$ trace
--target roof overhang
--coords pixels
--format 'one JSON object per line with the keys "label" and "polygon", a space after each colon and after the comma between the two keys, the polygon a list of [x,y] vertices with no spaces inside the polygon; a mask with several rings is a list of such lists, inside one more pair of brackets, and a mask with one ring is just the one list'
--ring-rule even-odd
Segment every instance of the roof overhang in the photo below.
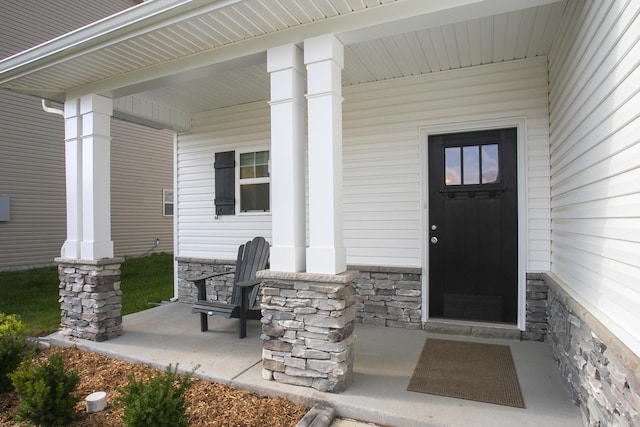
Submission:
{"label": "roof overhang", "polygon": [[[559,0],[376,0],[358,1],[346,0],[340,3],[352,6],[342,11],[329,0],[294,0],[270,4],[267,11],[264,0],[151,0],[0,61],[0,87],[27,94],[58,101],[94,93],[117,99],[189,82],[266,63],[266,49],[288,43],[301,43],[308,38],[328,33],[334,33],[346,46],[393,37],[400,34],[485,18],[555,3]],[[136,116],[135,111],[130,111],[122,116]]]}

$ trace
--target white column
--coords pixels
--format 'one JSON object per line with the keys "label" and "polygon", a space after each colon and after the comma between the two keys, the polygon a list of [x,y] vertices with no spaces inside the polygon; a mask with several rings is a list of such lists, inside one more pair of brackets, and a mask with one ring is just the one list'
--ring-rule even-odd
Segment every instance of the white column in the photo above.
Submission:
{"label": "white column", "polygon": [[92,94],[80,98],[80,110],[82,117],[82,211],[83,215],[81,253],[82,259],[93,260],[113,257],[113,243],[111,239],[110,158],[110,122],[113,109],[112,99]]}
{"label": "white column", "polygon": [[301,50],[292,43],[267,50],[267,70],[270,74],[271,88],[271,98],[270,102],[271,116],[271,192],[272,234],[273,242],[270,252],[270,267],[272,271],[295,272],[305,271],[306,238],[305,233],[304,120],[304,64]]}
{"label": "white column", "polygon": [[110,191],[110,120],[112,113],[112,100],[98,95],[88,95],[78,99],[66,100],[64,109],[65,125],[65,162],[67,218],[67,238],[61,250],[61,257],[71,259],[94,260],[113,257],[113,244],[111,238]]}
{"label": "white column", "polygon": [[78,99],[66,100],[64,107],[65,133],[65,166],[66,188],[66,211],[67,239],[62,247],[61,254],[62,258],[77,259],[81,258],[80,244],[82,239],[82,153],[80,104]]}
{"label": "white column", "polygon": [[309,181],[309,247],[307,251],[307,273],[337,274],[346,271],[346,253],[343,241],[343,230],[342,195],[343,191],[342,150],[342,99],[341,71],[344,66],[344,47],[331,33],[305,40],[304,45],[304,61],[307,68],[308,137]]}

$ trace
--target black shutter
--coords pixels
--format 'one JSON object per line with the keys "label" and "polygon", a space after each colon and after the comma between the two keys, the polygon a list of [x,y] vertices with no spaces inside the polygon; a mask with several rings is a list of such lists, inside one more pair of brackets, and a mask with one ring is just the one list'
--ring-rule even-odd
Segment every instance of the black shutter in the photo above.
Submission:
{"label": "black shutter", "polygon": [[235,215],[235,151],[215,153],[215,197],[216,215]]}

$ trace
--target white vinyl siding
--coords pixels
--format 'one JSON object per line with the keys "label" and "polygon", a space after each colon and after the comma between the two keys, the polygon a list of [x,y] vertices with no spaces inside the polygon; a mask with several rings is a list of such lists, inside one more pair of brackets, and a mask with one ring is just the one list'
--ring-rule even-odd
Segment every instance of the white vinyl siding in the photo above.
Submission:
{"label": "white vinyl siding", "polygon": [[176,209],[174,213],[178,216],[178,256],[226,259],[232,260],[236,258],[238,246],[256,236],[262,236],[270,240],[271,234],[271,214],[243,214],[215,216],[215,174],[214,165],[215,153],[229,151],[244,152],[268,150],[270,137],[270,114],[269,105],[265,102],[258,102],[208,112],[192,116],[192,133],[179,135],[177,158],[178,168]]}
{"label": "white vinyl siding", "polygon": [[570,292],[639,356],[640,342],[637,332],[640,316],[637,308],[640,304],[640,187],[640,47],[636,39],[640,33],[639,6],[637,2],[584,2],[570,1],[549,57],[550,93],[550,129],[552,176],[552,271],[568,287]]}
{"label": "white vinyl siding", "polygon": [[[537,58],[349,87],[344,88],[344,124],[343,141],[344,163],[344,233],[348,264],[420,267],[423,239],[421,235],[421,193],[420,128],[425,126],[526,116],[529,165],[528,203],[529,209],[529,269],[549,270],[549,186],[546,58]],[[222,216],[214,219],[214,156],[216,152],[261,149],[270,141],[268,102],[259,102],[214,111],[194,116],[191,134],[180,135],[178,147],[178,244],[180,256],[234,259],[238,244],[256,235],[271,236],[271,216]]]}
{"label": "white vinyl siding", "polygon": [[114,243],[114,252],[116,256],[141,255],[152,249],[158,238],[159,244],[153,251],[160,252],[173,252],[173,217],[164,215],[163,189],[173,188],[173,133],[169,131],[160,131],[112,118],[111,133],[111,205],[112,239]]}
{"label": "white vinyl siding", "polygon": [[345,238],[349,264],[366,265],[421,266],[421,246],[427,239],[421,235],[421,215],[426,195],[421,197],[421,169],[428,166],[420,164],[420,128],[455,123],[477,122],[523,116],[527,118],[528,170],[527,202],[528,208],[528,270],[549,270],[549,186],[546,58],[535,58],[424,75],[344,88],[344,186]]}

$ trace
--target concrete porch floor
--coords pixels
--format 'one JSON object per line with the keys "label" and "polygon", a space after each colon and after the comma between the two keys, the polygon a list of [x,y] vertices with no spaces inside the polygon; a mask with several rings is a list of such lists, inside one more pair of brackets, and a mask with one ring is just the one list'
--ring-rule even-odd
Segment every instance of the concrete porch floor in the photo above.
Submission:
{"label": "concrete porch floor", "polygon": [[[582,426],[580,410],[571,402],[568,391],[555,367],[549,346],[539,342],[503,340],[433,334],[424,332],[356,324],[354,383],[342,394],[330,394],[302,387],[288,385],[262,379],[260,325],[259,321],[249,321],[247,339],[237,339],[237,321],[215,316],[209,318],[209,332],[200,333],[199,316],[190,313],[190,304],[172,303],[123,317],[124,333],[121,337],[101,343],[68,338],[56,333],[49,337],[52,345],[75,345],[81,349],[100,353],[124,360],[147,364],[162,369],[169,365],[179,363],[180,370],[189,371],[195,366],[200,366],[196,373],[198,377],[224,383],[261,394],[282,397],[311,406],[318,401],[326,401],[334,406],[339,417],[360,420],[385,426],[548,426]],[[427,337],[505,344],[510,346],[526,408],[522,409],[406,391],[406,387]]]}

